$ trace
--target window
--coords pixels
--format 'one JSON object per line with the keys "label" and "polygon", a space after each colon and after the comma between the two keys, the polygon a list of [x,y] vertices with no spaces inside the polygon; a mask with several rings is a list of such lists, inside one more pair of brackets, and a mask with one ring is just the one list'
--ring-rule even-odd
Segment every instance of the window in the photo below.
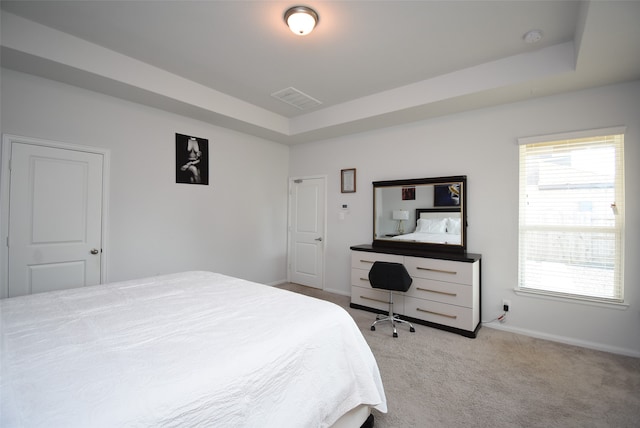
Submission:
{"label": "window", "polygon": [[624,128],[609,129],[542,137],[520,138],[519,253],[519,290],[583,299],[617,302],[624,301],[623,291],[624,165],[623,148]]}

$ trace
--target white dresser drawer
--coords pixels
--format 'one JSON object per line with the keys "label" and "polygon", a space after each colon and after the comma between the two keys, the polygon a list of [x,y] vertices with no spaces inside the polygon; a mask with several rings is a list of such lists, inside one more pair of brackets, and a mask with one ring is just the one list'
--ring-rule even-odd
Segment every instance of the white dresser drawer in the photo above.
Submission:
{"label": "white dresser drawer", "polygon": [[474,271],[477,271],[478,262],[470,263],[446,260],[411,257],[404,257],[404,263],[410,275],[415,278],[423,278],[463,284],[473,284],[474,280]]}
{"label": "white dresser drawer", "polygon": [[[382,310],[386,312],[389,310],[389,292],[387,291],[353,286],[351,294],[351,302],[357,304],[364,306]],[[405,296],[394,293],[393,297],[394,305],[394,313],[404,313],[404,302]]]}
{"label": "white dresser drawer", "polygon": [[453,305],[405,296],[404,301],[404,310],[403,314],[410,317],[465,330],[473,331],[476,326],[474,323],[474,313],[472,309]]}
{"label": "white dresser drawer", "polygon": [[399,263],[403,263],[404,257],[400,255],[387,254],[381,253],[364,252],[360,251],[352,251],[352,268],[370,270],[370,269],[375,261],[382,261]]}
{"label": "white dresser drawer", "polygon": [[473,287],[469,285],[437,281],[421,278],[414,278],[411,286],[405,294],[408,296],[465,307],[472,308],[474,303],[473,296]]}
{"label": "white dresser drawer", "polygon": [[351,285],[366,288],[372,288],[369,281],[368,276],[369,271],[362,269],[351,269]]}

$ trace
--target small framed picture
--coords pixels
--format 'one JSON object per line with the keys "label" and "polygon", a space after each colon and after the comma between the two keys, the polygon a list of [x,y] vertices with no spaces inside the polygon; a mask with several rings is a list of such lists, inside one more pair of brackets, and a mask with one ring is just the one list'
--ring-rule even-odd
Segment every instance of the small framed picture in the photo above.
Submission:
{"label": "small framed picture", "polygon": [[437,185],[434,186],[434,207],[460,207],[460,183],[451,183],[453,184]]}
{"label": "small framed picture", "polygon": [[416,196],[415,195],[415,187],[403,187],[402,190],[402,200],[415,200]]}
{"label": "small framed picture", "polygon": [[341,193],[356,193],[356,171],[355,167],[350,169],[341,169]]}

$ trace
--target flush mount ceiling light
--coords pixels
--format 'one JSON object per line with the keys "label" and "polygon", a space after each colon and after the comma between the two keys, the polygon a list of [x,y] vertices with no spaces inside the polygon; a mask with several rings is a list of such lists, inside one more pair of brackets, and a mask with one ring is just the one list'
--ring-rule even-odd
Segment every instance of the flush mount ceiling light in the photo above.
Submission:
{"label": "flush mount ceiling light", "polygon": [[284,19],[292,32],[298,35],[307,35],[314,29],[319,19],[317,13],[311,8],[304,6],[294,6],[286,11],[284,15]]}
{"label": "flush mount ceiling light", "polygon": [[539,42],[543,37],[542,31],[538,30],[531,30],[524,34],[523,39],[525,43],[532,44]]}

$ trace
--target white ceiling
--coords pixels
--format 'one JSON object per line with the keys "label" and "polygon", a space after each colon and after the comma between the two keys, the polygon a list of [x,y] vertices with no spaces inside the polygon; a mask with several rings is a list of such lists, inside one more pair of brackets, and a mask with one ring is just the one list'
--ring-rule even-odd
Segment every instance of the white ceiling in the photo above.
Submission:
{"label": "white ceiling", "polygon": [[[382,1],[235,1],[2,1],[2,65],[171,111],[288,144],[327,138],[502,103],[640,78],[640,1]],[[320,17],[318,26],[309,36],[295,36],[282,21],[285,10],[300,3],[314,8]],[[308,110],[300,110],[273,98],[271,94],[291,86],[323,103]],[[540,29],[545,37],[535,45],[525,44],[522,35],[532,29]]]}

